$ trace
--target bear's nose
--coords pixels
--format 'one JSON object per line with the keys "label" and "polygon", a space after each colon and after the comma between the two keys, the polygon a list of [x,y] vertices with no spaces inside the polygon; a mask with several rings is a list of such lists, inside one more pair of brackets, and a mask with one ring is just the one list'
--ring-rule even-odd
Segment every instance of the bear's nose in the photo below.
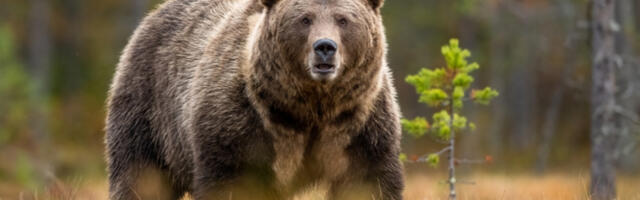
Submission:
{"label": "bear's nose", "polygon": [[327,62],[329,59],[333,57],[337,49],[337,45],[333,40],[327,39],[320,39],[313,44],[313,47],[316,54],[322,58],[323,62]]}

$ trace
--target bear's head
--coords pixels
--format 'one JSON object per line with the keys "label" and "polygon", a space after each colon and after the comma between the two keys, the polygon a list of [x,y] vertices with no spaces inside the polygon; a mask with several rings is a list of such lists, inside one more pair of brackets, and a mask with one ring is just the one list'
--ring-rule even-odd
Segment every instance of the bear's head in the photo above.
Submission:
{"label": "bear's head", "polygon": [[276,77],[280,79],[289,79],[296,82],[304,82],[310,84],[337,84],[341,82],[351,82],[359,76],[372,75],[378,71],[383,62],[385,47],[379,10],[384,0],[260,0],[265,7],[266,13],[260,27],[256,49],[262,58],[262,64],[268,65],[263,73],[285,72],[271,75],[274,76],[291,76],[289,77]]}
{"label": "bear's head", "polygon": [[342,116],[347,116],[360,111],[365,114],[369,111],[374,99],[382,87],[383,79],[386,75],[385,67],[386,63],[385,57],[386,45],[380,10],[383,0],[256,0],[261,2],[263,8],[259,18],[253,22],[247,50],[251,59],[249,67],[243,68],[247,84],[247,93],[262,115],[275,123],[279,121],[286,125],[297,124],[294,129],[306,128],[309,121],[324,121],[338,119]]}

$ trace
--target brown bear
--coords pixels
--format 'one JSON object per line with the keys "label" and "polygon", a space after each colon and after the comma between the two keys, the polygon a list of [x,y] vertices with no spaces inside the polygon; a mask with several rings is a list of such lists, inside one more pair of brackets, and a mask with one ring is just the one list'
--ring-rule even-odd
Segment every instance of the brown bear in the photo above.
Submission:
{"label": "brown bear", "polygon": [[[384,0],[168,0],[143,20],[123,52],[109,93],[106,138],[110,199],[178,199],[189,193],[194,199],[290,199],[298,192],[311,186],[325,186],[328,199],[402,199],[403,180],[401,164],[398,159],[400,134],[399,111],[389,69],[386,62],[386,44],[380,9]],[[145,188],[158,186],[149,197]],[[148,180],[149,173],[160,178]]]}

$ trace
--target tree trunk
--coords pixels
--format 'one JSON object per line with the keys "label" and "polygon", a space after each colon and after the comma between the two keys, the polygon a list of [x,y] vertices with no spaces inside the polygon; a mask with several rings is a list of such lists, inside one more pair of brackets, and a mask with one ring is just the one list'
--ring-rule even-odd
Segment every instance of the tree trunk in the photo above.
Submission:
{"label": "tree trunk", "polygon": [[555,131],[557,127],[557,120],[563,99],[564,93],[564,85],[561,85],[556,88],[552,94],[551,102],[549,107],[545,114],[543,128],[542,126],[543,135],[542,142],[538,150],[536,166],[536,173],[541,174],[545,172],[549,155],[550,154],[553,140],[553,136],[555,135]]}
{"label": "tree trunk", "polygon": [[618,102],[626,113],[622,119],[622,127],[617,145],[618,153],[616,158],[617,162],[618,170],[625,170],[632,171],[639,168],[640,161],[635,151],[639,142],[636,138],[640,131],[639,114],[634,112],[640,109],[640,102],[636,101],[640,98],[640,80],[637,78],[640,77],[640,61],[637,56],[635,46],[637,42],[635,34],[637,34],[636,20],[634,18],[635,7],[633,4],[638,0],[619,0],[617,6],[616,19],[621,25],[621,33],[616,35],[616,46],[618,54],[622,57],[624,67],[618,72],[619,76],[618,81],[620,89],[618,97]]}
{"label": "tree trunk", "polygon": [[[448,154],[449,168],[449,180],[448,180],[450,192],[449,190],[449,200],[456,200],[457,195],[455,187],[456,182],[455,175],[455,128],[453,127],[453,123],[455,114],[453,105],[453,101],[451,98],[449,101],[449,111],[450,117],[448,125],[450,129],[449,147],[450,147]],[[450,92],[450,96],[453,96],[453,92]]]}
{"label": "tree trunk", "polygon": [[40,111],[36,111],[36,118],[42,117],[42,119],[34,120],[34,131],[36,139],[42,139],[46,137],[46,118],[42,115],[43,104],[47,96],[49,90],[48,87],[50,67],[50,48],[51,50],[49,34],[49,4],[47,0],[30,0],[31,10],[30,9],[29,28],[29,51],[28,62],[29,70],[32,75],[36,89],[35,97],[36,101],[34,107]]}
{"label": "tree trunk", "polygon": [[[536,70],[541,56],[540,51],[540,23],[539,25],[540,16],[530,9],[538,9],[535,11],[542,11],[541,9],[533,8],[528,8],[526,4],[520,1],[505,1],[509,13],[515,20],[513,26],[514,30],[510,36],[509,44],[511,47],[511,56],[508,60],[509,69],[508,76],[508,85],[505,92],[506,103],[509,117],[511,117],[511,127],[510,144],[512,149],[521,152],[528,149],[532,145],[535,140],[537,114],[537,92],[536,88],[537,76]],[[520,35],[527,35],[527,37],[520,37]],[[510,48],[506,46],[502,48]]]}
{"label": "tree trunk", "polygon": [[574,35],[577,32],[573,25],[575,16],[572,14],[574,9],[573,3],[562,0],[556,0],[555,2],[560,9],[556,12],[559,12],[558,16],[561,16],[561,19],[565,19],[562,23],[564,27],[566,27],[567,38],[564,47],[565,51],[569,53],[566,54],[565,64],[562,73],[563,78],[554,90],[551,96],[550,104],[543,117],[542,132],[542,140],[538,148],[537,157],[535,168],[537,174],[543,174],[546,170],[549,157],[557,131],[558,125],[558,119],[561,113],[560,112],[564,98],[566,87],[565,79],[570,78],[575,71],[576,63],[575,53],[571,50],[576,48],[573,41]]}
{"label": "tree trunk", "polygon": [[620,123],[617,118],[616,109],[617,105],[615,96],[616,94],[616,77],[615,73],[618,66],[619,60],[615,52],[615,35],[619,27],[615,21],[615,0],[593,0],[592,11],[592,53],[593,59],[591,105],[591,142],[592,146],[591,161],[591,180],[590,191],[592,199],[597,200],[608,200],[616,198],[616,181],[614,152],[616,146],[615,142],[617,133],[620,129]]}
{"label": "tree trunk", "polygon": [[[491,8],[490,15],[490,28],[491,32],[490,45],[491,52],[490,61],[490,85],[495,89],[504,93],[506,88],[505,73],[505,63],[504,61],[506,58],[504,50],[506,34],[504,32],[503,18],[502,13],[504,8],[503,4],[500,0]],[[490,154],[496,157],[502,157],[503,153],[503,142],[505,122],[506,118],[505,107],[506,103],[503,96],[503,98],[496,98],[494,102],[491,106],[492,119],[488,137],[489,149]]]}
{"label": "tree trunk", "polygon": [[39,181],[47,181],[52,177],[48,177],[53,170],[49,159],[49,135],[47,107],[49,96],[49,78],[51,62],[50,20],[50,5],[49,0],[30,0],[29,22],[28,61],[28,66],[35,88],[33,92],[31,103],[31,120],[30,124],[31,128],[32,136],[37,151],[35,156],[38,168],[44,179]]}

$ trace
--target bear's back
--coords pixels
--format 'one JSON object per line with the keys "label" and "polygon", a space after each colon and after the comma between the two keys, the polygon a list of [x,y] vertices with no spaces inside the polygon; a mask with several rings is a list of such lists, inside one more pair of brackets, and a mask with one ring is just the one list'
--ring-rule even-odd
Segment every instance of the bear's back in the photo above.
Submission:
{"label": "bear's back", "polygon": [[[222,31],[231,24],[225,23],[232,16],[236,14],[238,9],[242,10],[246,9],[241,4],[250,0],[168,0],[145,18],[135,32],[124,51],[117,69],[116,79],[120,76],[128,76],[124,73],[134,76],[154,77],[155,85],[167,87],[158,89],[179,89],[178,93],[186,92],[183,87],[193,78],[198,66],[202,64],[206,49],[217,40],[227,39],[231,37],[244,38],[246,34],[225,35],[226,38],[220,38]],[[180,96],[179,93],[172,96]]]}
{"label": "bear's back", "polygon": [[[249,32],[236,31],[232,34],[228,34],[228,30],[237,24],[229,24],[230,18],[238,18],[239,14],[246,12],[250,9],[257,10],[254,6],[248,6],[252,0],[169,0],[161,5],[144,19],[133,35],[122,55],[113,81],[111,96],[126,95],[134,95],[147,99],[141,102],[151,105],[150,110],[152,127],[156,127],[157,131],[181,132],[179,121],[183,121],[183,106],[188,104],[190,93],[189,87],[196,85],[198,74],[213,73],[218,77],[222,73],[236,73],[239,64],[227,61],[236,59],[242,53],[243,45],[239,44],[220,43],[226,41],[245,40]],[[213,79],[217,77],[207,77]]]}
{"label": "bear's back", "polygon": [[[109,110],[106,129],[108,148],[115,150],[109,152],[109,158],[119,153],[129,153],[135,149],[151,149],[149,154],[140,159],[165,165],[172,171],[171,175],[185,186],[191,183],[192,148],[187,139],[189,135],[186,126],[190,114],[188,106],[199,107],[190,103],[200,88],[212,84],[227,84],[217,87],[229,90],[241,90],[241,82],[225,80],[237,76],[237,63],[228,62],[236,57],[229,49],[240,55],[243,48],[242,43],[231,46],[219,42],[226,41],[246,40],[249,31],[236,31],[232,22],[247,21],[240,18],[248,12],[258,12],[258,6],[250,6],[251,0],[168,0],[147,16],[138,27],[124,50],[117,67],[110,91],[108,104]],[[121,139],[141,140],[130,144],[149,144],[149,146],[123,147]],[[218,55],[226,48],[225,55]],[[226,99],[227,103],[238,100]],[[117,135],[119,134],[136,134],[134,135]],[[234,34],[227,33],[234,30]]]}

